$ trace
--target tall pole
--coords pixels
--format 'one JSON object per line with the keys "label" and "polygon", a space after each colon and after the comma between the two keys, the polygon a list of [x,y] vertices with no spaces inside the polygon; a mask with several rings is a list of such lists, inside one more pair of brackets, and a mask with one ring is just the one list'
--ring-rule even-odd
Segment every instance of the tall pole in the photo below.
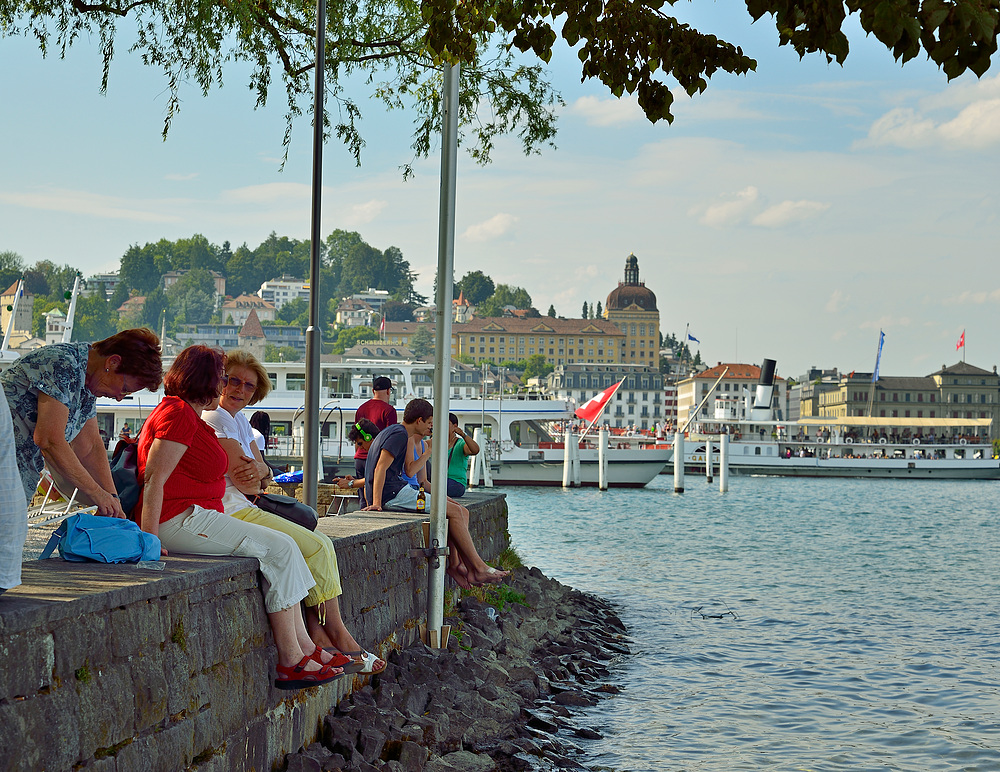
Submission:
{"label": "tall pole", "polygon": [[322,343],[321,330],[319,326],[320,276],[322,165],[323,139],[326,0],[317,0],[314,96],[311,236],[310,251],[310,269],[309,322],[306,332],[306,366],[303,465],[303,502],[315,509],[317,505],[319,474],[318,464],[319,452],[319,407]]}
{"label": "tall pole", "polygon": [[[442,156],[441,167],[436,312],[436,349],[434,375],[434,431],[432,439],[432,478],[435,482],[431,490],[431,547],[445,548],[447,544],[447,487],[449,403],[450,397],[452,301],[453,283],[459,83],[460,65],[445,65],[442,101]],[[431,559],[428,575],[427,629],[430,641],[439,640],[444,647],[447,642],[440,634],[443,622],[445,563],[439,556]]]}

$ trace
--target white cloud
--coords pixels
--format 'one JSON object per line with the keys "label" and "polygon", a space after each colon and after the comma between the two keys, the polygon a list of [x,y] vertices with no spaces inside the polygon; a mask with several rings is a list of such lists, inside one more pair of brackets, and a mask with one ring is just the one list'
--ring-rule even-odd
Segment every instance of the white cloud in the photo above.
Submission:
{"label": "white cloud", "polygon": [[743,219],[745,214],[758,200],[759,193],[756,187],[748,186],[736,194],[732,200],[710,205],[704,211],[699,219],[702,224],[717,227],[735,224]]}
{"label": "white cloud", "polygon": [[1000,76],[948,88],[937,94],[919,100],[917,106],[899,107],[889,111],[876,120],[870,128],[866,139],[855,144],[860,147],[894,146],[910,149],[933,147],[956,149],[984,149],[1000,144]]}
{"label": "white cloud", "polygon": [[802,200],[800,201],[785,201],[768,208],[752,220],[752,224],[761,227],[775,228],[810,219],[829,209],[830,204],[814,201]]}
{"label": "white cloud", "polygon": [[466,239],[475,242],[483,242],[495,240],[508,233],[518,218],[506,213],[500,213],[481,223],[468,227],[461,236]]}
{"label": "white cloud", "polygon": [[387,204],[386,200],[380,200],[374,199],[367,202],[353,206],[342,216],[345,227],[357,227],[371,222],[376,219],[381,212],[386,208]]}
{"label": "white cloud", "polygon": [[277,202],[288,202],[294,200],[309,200],[311,196],[311,185],[300,183],[290,183],[280,182],[249,186],[228,190],[223,193],[223,199],[243,203],[269,204]]}
{"label": "white cloud", "polygon": [[0,193],[0,202],[28,208],[84,215],[106,219],[111,219],[158,223],[170,223],[180,221],[180,217],[163,213],[161,204],[148,201],[145,208],[133,199],[124,199],[83,191],[52,188],[38,192]]}
{"label": "white cloud", "polygon": [[1000,302],[1000,288],[992,291],[966,291],[956,296],[949,298],[944,301],[944,305],[965,305],[972,304],[981,305],[987,302]]}
{"label": "white cloud", "polygon": [[170,181],[188,181],[198,177],[198,173],[196,172],[186,174],[176,173],[169,173],[164,176],[164,179]]}
{"label": "white cloud", "polygon": [[825,310],[829,313],[838,313],[843,310],[846,306],[849,296],[845,296],[843,292],[839,289],[833,291],[825,306]]}
{"label": "white cloud", "polygon": [[639,106],[635,97],[629,97],[602,99],[592,96],[585,96],[579,98],[568,107],[567,112],[582,116],[588,125],[604,127],[617,126],[644,120],[644,114]]}

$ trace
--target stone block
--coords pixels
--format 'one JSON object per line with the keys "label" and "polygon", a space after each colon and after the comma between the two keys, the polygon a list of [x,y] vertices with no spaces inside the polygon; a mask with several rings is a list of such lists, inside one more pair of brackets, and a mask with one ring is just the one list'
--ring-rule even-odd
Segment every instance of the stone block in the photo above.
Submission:
{"label": "stone block", "polygon": [[163,608],[158,601],[145,601],[110,610],[110,638],[112,655],[121,658],[127,657],[154,646],[158,646],[169,637]]}
{"label": "stone block", "polygon": [[168,719],[168,699],[169,685],[165,672],[165,654],[160,648],[152,648],[151,650],[138,656],[133,657],[130,668],[135,698],[135,720],[138,733],[142,733]]}
{"label": "stone block", "polygon": [[110,663],[112,654],[110,639],[110,617],[105,613],[86,614],[62,621],[53,628],[53,634],[55,650],[55,675],[62,681],[72,680],[75,672],[85,666],[91,669],[99,669]]}
{"label": "stone block", "polygon": [[19,697],[29,697],[51,686],[55,662],[54,638],[51,634],[41,630],[33,630],[11,635],[0,641],[0,672],[5,676],[0,681],[0,699],[9,699]]}
{"label": "stone block", "polygon": [[20,700],[0,704],[0,748],[5,749],[0,755],[0,769],[4,772],[23,772],[27,770],[55,770],[70,769],[83,755],[78,743],[79,730],[76,714],[75,696],[70,689],[60,689],[49,693],[36,695],[32,700]]}
{"label": "stone block", "polygon": [[82,671],[76,682],[76,692],[78,696],[79,742],[82,758],[90,758],[97,750],[111,748],[135,736],[135,702],[133,692],[133,683],[129,667],[125,663]]}

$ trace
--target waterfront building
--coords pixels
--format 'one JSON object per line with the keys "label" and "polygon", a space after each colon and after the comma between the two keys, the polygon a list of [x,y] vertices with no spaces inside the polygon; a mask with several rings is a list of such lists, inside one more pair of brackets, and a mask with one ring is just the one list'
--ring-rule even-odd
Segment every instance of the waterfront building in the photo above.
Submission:
{"label": "waterfront building", "polygon": [[[194,344],[202,344],[227,350],[239,347],[239,336],[245,324],[207,324],[182,325],[174,336],[181,348]],[[265,337],[265,343],[281,347],[289,346],[295,349],[301,356],[305,356],[306,344],[305,332],[300,328],[286,325],[260,324]]]}
{"label": "waterfront building", "polygon": [[630,428],[646,430],[663,423],[663,377],[656,366],[622,363],[601,365],[581,363],[559,365],[547,377],[546,390],[557,398],[573,400],[579,407],[605,389],[624,379],[622,386],[618,389],[599,423],[606,423],[613,428]]}
{"label": "waterfront building", "polygon": [[[872,373],[855,372],[842,377],[836,387],[819,395],[819,415],[835,417],[864,416],[905,419],[934,419],[947,418],[992,419],[991,438],[1000,437],[1000,378],[995,367],[989,371],[964,362],[960,362],[923,377],[880,376],[872,387]],[[956,427],[952,434],[963,434],[962,428]]]}
{"label": "waterfront building", "polygon": [[233,324],[242,325],[246,322],[251,312],[254,311],[261,322],[274,321],[276,312],[274,304],[255,295],[248,295],[244,294],[232,299],[225,300],[221,308],[221,317],[227,324],[231,318]]}
{"label": "waterfront building", "polygon": [[[679,381],[677,385],[677,400],[678,426],[683,426],[703,399],[705,401],[697,415],[702,419],[715,418],[717,407],[731,411],[729,417],[735,418],[746,404],[746,398],[752,402],[760,376],[760,366],[740,363],[718,363],[717,365]],[[785,379],[775,375],[772,408],[776,420],[785,420],[787,383]],[[712,387],[727,368],[728,372],[719,384]]]}
{"label": "waterfront building", "polygon": [[477,317],[464,324],[454,324],[452,328],[453,354],[466,356],[475,363],[486,362],[520,361],[539,354],[544,356],[547,363],[555,366],[579,363],[596,364],[616,364],[620,362],[624,335],[614,323],[601,319],[563,319],[547,317],[533,318],[503,317]]}
{"label": "waterfront building", "polygon": [[787,416],[789,421],[797,420],[802,417],[818,416],[820,395],[839,388],[841,376],[836,368],[826,370],[813,367],[798,377],[796,385],[788,388],[788,397],[789,407]]}
{"label": "waterfront building", "polygon": [[638,260],[634,254],[630,254],[625,263],[624,281],[607,296],[604,312],[606,319],[618,327],[623,336],[620,340],[620,355],[616,361],[659,367],[658,357],[660,348],[659,319],[655,295],[639,278]]}
{"label": "waterfront building", "polygon": [[283,275],[282,277],[263,282],[255,294],[262,299],[268,301],[274,305],[275,311],[279,311],[285,303],[299,298],[308,302],[310,292],[308,282],[288,275]]}

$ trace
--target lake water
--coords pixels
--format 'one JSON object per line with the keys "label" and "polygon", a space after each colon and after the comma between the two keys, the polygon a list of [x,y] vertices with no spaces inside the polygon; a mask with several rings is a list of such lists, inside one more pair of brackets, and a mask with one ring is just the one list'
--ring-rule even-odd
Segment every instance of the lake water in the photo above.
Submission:
{"label": "lake water", "polygon": [[591,710],[587,723],[603,733],[604,740],[584,742],[588,766],[634,772],[670,770],[1000,770],[1000,483],[732,478],[728,494],[689,475],[684,495],[673,494],[672,477],[661,476],[644,490],[507,488],[513,544],[526,563],[567,584],[613,600],[630,631],[634,654],[615,671],[624,692]]}

